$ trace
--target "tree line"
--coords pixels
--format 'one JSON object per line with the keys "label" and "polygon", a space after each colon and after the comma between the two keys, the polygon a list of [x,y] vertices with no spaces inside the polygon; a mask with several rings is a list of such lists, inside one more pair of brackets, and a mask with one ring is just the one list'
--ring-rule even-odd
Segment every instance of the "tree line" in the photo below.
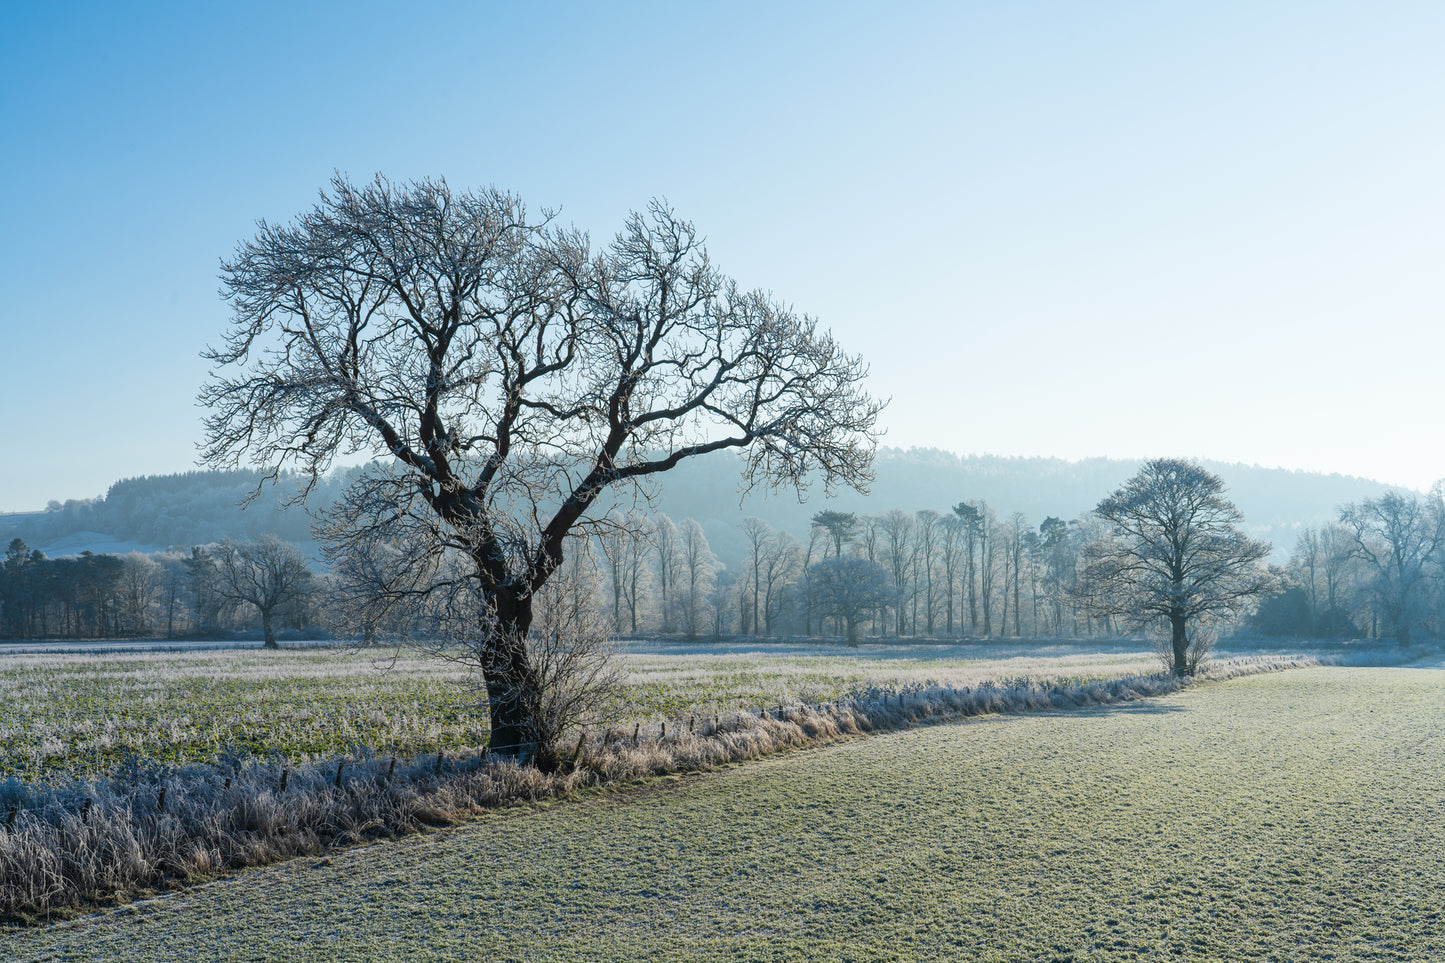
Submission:
{"label": "tree line", "polygon": [[1302,531],[1287,563],[1279,572],[1285,589],[1262,604],[1251,625],[1268,635],[1324,638],[1376,637],[1397,639],[1402,645],[1423,637],[1445,637],[1445,501],[1439,484],[1427,494],[1392,492],[1341,507],[1335,521]]}
{"label": "tree line", "polygon": [[[1093,512],[1068,521],[1051,515],[1036,526],[1021,511],[1002,515],[984,500],[959,501],[949,511],[817,512],[802,537],[750,516],[738,525],[746,550],[741,562],[730,567],[718,559],[697,519],[674,521],[664,513],[617,513],[569,564],[564,590],[599,616],[611,634],[707,640],[728,637],[808,637],[1017,638],[1114,636],[1125,628],[1114,615],[1090,605],[1081,588],[1087,546],[1100,538],[1105,523]],[[271,620],[274,629],[350,631],[333,610],[330,578],[313,572],[297,548],[271,535],[158,554],[91,554],[51,559],[13,538],[0,565],[0,636],[13,639],[184,638],[241,631]],[[1445,634],[1445,507],[1439,488],[1426,495],[1394,492],[1341,507],[1336,521],[1300,533],[1288,562],[1274,569],[1279,585],[1241,625],[1249,631],[1275,637],[1417,639]],[[409,634],[425,633],[433,622],[419,607],[371,628]]]}
{"label": "tree line", "polygon": [[620,516],[598,540],[596,559],[605,608],[618,634],[680,633],[688,636],[816,636],[821,635],[955,638],[965,636],[1095,635],[1113,632],[1112,620],[1092,617],[1071,592],[1077,581],[1080,547],[1091,529],[1088,520],[1067,521],[1050,515],[1036,528],[1022,512],[1001,516],[983,500],[960,502],[949,511],[895,509],[877,514],[824,511],[816,514],[802,538],[753,516],[741,521],[746,553],[735,568],[722,567],[711,551],[701,525],[691,518],[675,524],[666,514]]}
{"label": "tree line", "polygon": [[323,621],[325,595],[298,548],[272,535],[248,541],[227,541],[189,551],[119,555],[84,553],[78,556],[50,559],[18,538],[10,540],[0,568],[0,638],[77,640],[204,637],[252,628],[259,620],[267,645],[275,647],[275,633],[282,628],[306,629]]}

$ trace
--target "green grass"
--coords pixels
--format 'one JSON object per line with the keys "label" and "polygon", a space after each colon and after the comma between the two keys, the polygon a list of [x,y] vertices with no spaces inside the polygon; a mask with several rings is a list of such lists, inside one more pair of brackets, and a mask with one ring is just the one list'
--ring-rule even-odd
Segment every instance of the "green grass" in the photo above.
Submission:
{"label": "green grass", "polygon": [[256,871],[127,910],[52,928],[4,934],[14,959],[436,960],[1428,960],[1445,958],[1445,783],[1445,672],[1415,669],[1311,669],[1201,685],[1165,698],[1099,709],[982,719],[885,735],[526,811],[510,810],[449,830]]}

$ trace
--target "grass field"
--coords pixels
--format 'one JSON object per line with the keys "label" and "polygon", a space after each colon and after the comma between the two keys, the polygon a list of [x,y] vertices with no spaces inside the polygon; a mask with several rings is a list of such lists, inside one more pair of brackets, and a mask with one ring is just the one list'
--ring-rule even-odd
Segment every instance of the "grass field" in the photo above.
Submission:
{"label": "grass field", "polygon": [[1099,709],[987,718],[890,734],[528,810],[511,810],[456,828],[264,869],[132,908],[47,929],[4,934],[15,960],[129,959],[862,960],[1428,960],[1445,958],[1445,671],[1319,668],[1205,684],[1165,698]]}
{"label": "grass field", "polygon": [[[295,759],[351,751],[357,747],[409,755],[484,744],[489,726],[475,694],[455,668],[403,654],[336,649],[244,650],[153,653],[0,655],[0,776],[84,775],[102,771],[131,755],[167,762],[210,761],[226,750]],[[1044,681],[1109,678],[1157,671],[1155,659],[1128,646],[942,645],[840,647],[772,644],[701,646],[632,643],[620,653],[628,675],[616,716],[628,722],[670,718],[689,712],[720,712],[788,700],[829,701],[859,687],[903,688],[933,682],[961,686],[1028,676]]]}

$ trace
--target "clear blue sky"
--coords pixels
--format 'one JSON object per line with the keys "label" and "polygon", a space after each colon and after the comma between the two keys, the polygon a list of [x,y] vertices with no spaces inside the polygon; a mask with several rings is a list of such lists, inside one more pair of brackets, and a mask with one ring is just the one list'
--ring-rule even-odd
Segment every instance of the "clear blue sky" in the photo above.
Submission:
{"label": "clear blue sky", "polygon": [[629,210],[664,195],[708,236],[713,259],[746,286],[764,287],[820,319],[872,365],[874,393],[892,397],[886,443],[1007,454],[1203,457],[1356,474],[1423,488],[1445,473],[1439,426],[1445,347],[1445,4],[1305,2],[849,4],[845,3],[5,4],[0,15],[0,359],[0,510],[39,509],[48,499],[97,496],[116,478],[193,468],[200,421],[193,399],[207,369],[197,353],[226,326],[216,267],[262,218],[285,222],[339,169],[357,179],[443,175],[457,188],[495,183],[608,239]]}

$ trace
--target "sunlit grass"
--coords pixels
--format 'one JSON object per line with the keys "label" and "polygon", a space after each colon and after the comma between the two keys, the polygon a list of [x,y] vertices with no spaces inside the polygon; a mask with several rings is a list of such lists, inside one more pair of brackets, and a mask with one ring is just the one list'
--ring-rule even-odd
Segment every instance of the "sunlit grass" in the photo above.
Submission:
{"label": "sunlit grass", "polygon": [[51,930],[8,933],[14,959],[193,959],[199,946],[216,958],[362,960],[460,959],[635,960],[1436,960],[1445,958],[1444,796],[1437,777],[1445,768],[1445,671],[1317,668],[1210,684],[1131,705],[980,719],[877,736],[651,786],[630,798],[609,794],[526,813],[500,813],[445,832],[253,872],[173,901]]}

